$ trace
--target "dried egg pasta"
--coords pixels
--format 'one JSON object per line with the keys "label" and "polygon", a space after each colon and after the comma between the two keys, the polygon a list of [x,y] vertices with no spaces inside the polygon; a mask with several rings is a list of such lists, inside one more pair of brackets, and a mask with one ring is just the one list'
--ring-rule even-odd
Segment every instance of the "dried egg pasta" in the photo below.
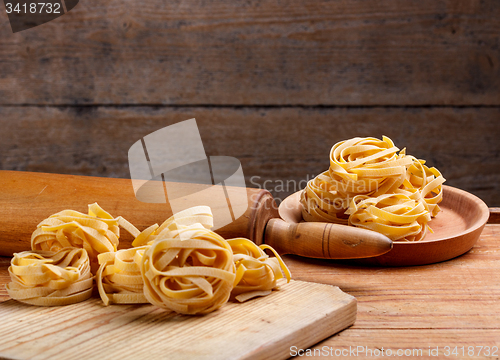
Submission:
{"label": "dried egg pasta", "polygon": [[[255,297],[269,295],[273,289],[277,289],[277,280],[283,278],[282,268],[288,283],[291,278],[291,274],[279,255],[269,245],[262,245],[258,246],[250,240],[243,238],[235,238],[227,240],[233,252],[233,258],[236,268],[236,273],[235,284],[231,294],[237,300],[242,302]],[[264,249],[269,249],[274,252],[276,257],[270,258],[264,251]]]}
{"label": "dried egg pasta", "polygon": [[133,242],[132,246],[142,246],[148,244],[150,244],[158,238],[175,237],[178,233],[179,230],[194,224],[199,224],[207,229],[211,229],[213,226],[213,216],[210,207],[206,206],[196,206],[177,213],[169,218],[160,226],[156,224],[149,227],[139,234]]}
{"label": "dried egg pasta", "polygon": [[[32,252],[16,253],[9,270],[13,281],[6,287],[13,298],[36,305],[62,305],[84,300],[91,296],[93,280],[90,265],[97,260],[100,266],[95,268],[98,291],[105,305],[111,304],[149,303],[184,314],[204,314],[216,310],[227,302],[232,292],[236,299],[242,302],[254,297],[267,295],[274,289],[278,288],[277,281],[283,277],[282,269],[289,282],[291,276],[289,270],[274,249],[266,245],[257,246],[248,239],[238,238],[227,241],[211,230],[213,226],[213,216],[209,206],[198,206],[179,212],[168,219],[160,226],[154,224],[141,232],[132,224],[120,217],[114,218],[96,204],[91,204],[88,215],[70,210],[65,210],[51,216],[40,223],[32,236]],[[120,226],[135,237],[132,248],[117,251]],[[263,249],[271,249],[277,257],[271,259]]]}
{"label": "dried egg pasta", "polygon": [[159,307],[169,309],[182,314],[204,314],[218,309],[228,301],[235,278],[235,269],[231,247],[221,236],[205,228],[198,223],[176,231],[176,238],[169,237],[158,239],[145,251],[141,264],[141,272],[144,283],[144,293],[149,302]]}
{"label": "dried egg pasta", "polygon": [[143,280],[140,271],[140,265],[143,254],[147,247],[143,246],[129,249],[125,249],[114,252],[103,253],[98,255],[98,259],[100,266],[96,275],[96,282],[100,296],[106,306],[112,303],[119,304],[148,303],[143,293]]}
{"label": "dried egg pasta", "polygon": [[71,247],[82,248],[86,250],[92,263],[97,262],[97,254],[116,251],[119,241],[119,226],[121,226],[131,233],[134,237],[139,235],[139,231],[127,221],[121,217],[115,218],[105,211],[96,203],[89,205],[88,215],[72,210],[64,210],[51,216],[39,223],[31,238],[31,244],[32,250],[55,251],[67,247]]}
{"label": "dried egg pasta", "polygon": [[55,306],[73,304],[87,299],[92,295],[93,281],[87,252],[83,249],[73,248],[64,248],[56,252],[44,251],[27,251],[19,253],[15,253],[8,271],[12,281],[5,286],[11,298],[24,303],[45,306]]}
{"label": "dried egg pasta", "polygon": [[303,208],[302,217],[307,221],[321,221],[352,225],[378,231],[395,241],[417,241],[423,239],[428,228],[427,222],[440,211],[438,204],[442,199],[442,184],[446,181],[436,168],[428,168],[423,161],[406,154],[405,149],[400,151],[389,138],[384,136],[381,140],[374,138],[355,138],[337,143],[332,148],[330,154],[330,168],[309,182],[300,197]]}

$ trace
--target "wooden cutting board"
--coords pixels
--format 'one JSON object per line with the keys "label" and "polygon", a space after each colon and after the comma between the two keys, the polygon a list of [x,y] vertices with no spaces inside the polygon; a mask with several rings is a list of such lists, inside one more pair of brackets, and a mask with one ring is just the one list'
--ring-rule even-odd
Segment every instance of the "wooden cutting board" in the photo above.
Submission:
{"label": "wooden cutting board", "polygon": [[162,310],[151,305],[119,305],[103,306],[101,300],[97,298],[73,305],[58,307],[36,307],[9,300],[0,304],[0,358],[13,359],[149,359],[261,359],[268,358],[277,359],[290,357],[290,348],[305,349],[353,324],[356,317],[357,302],[355,298],[342,292],[338,287],[299,281],[293,281],[266,297],[254,299],[242,304],[229,302],[219,310],[204,316],[185,316]]}

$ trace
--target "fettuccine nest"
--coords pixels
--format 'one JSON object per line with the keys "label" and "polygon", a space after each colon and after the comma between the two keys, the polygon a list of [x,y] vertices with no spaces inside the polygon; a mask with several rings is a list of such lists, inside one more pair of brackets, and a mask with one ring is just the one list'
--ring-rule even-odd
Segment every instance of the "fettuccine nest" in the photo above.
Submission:
{"label": "fettuccine nest", "polygon": [[[277,280],[283,277],[282,268],[288,281],[291,277],[290,272],[277,253],[270,246],[263,245],[259,247],[247,239],[234,239],[227,241],[211,230],[213,223],[212,212],[208,206],[198,206],[179,212],[168,219],[160,226],[155,224],[141,231],[121,217],[114,218],[96,204],[90,204],[88,215],[68,209],[57,213],[42,221],[32,235],[32,251],[14,254],[9,271],[12,281],[6,288],[13,299],[36,305],[64,305],[84,300],[91,296],[93,285],[92,272],[96,274],[97,289],[104,305],[149,303],[184,314],[204,314],[214,311],[226,303],[231,295],[242,302],[254,297],[267,295],[273,290],[278,289]],[[134,236],[133,248],[117,251],[119,240],[119,227],[123,227]],[[262,249],[271,249],[277,257],[271,259]]]}
{"label": "fettuccine nest", "polygon": [[93,281],[88,256],[86,250],[75,248],[64,248],[56,252],[38,251],[28,251],[14,254],[8,271],[12,281],[5,286],[10,297],[18,301],[32,305],[51,306],[68,305],[88,299],[92,295]]}
{"label": "fettuccine nest", "polygon": [[[211,312],[219,308],[227,302],[232,291],[235,278],[235,268],[231,248],[227,242],[217,234],[200,226],[181,230],[178,238],[168,238],[156,240],[145,252],[141,265],[141,272],[144,283],[144,293],[149,302],[157,306],[175,311],[184,314],[203,314]],[[182,240],[180,235],[184,235],[186,239]]]}
{"label": "fettuccine nest", "polygon": [[405,153],[405,149],[400,151],[389,138],[384,136],[382,140],[374,138],[355,138],[337,143],[332,148],[330,154],[330,168],[309,182],[301,195],[302,213],[304,220],[336,223],[357,226],[382,233],[394,241],[421,241],[429,228],[427,224],[440,210],[438,204],[442,199],[442,184],[446,181],[437,169],[426,167],[425,162]]}

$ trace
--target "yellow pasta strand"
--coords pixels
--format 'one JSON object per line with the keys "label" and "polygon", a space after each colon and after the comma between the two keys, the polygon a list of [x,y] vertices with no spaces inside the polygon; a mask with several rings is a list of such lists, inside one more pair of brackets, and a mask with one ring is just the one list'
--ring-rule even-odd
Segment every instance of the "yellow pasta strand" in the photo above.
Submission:
{"label": "yellow pasta strand", "polygon": [[140,270],[140,265],[143,254],[147,247],[143,246],[129,249],[125,249],[114,252],[99,254],[98,258],[100,266],[96,275],[96,282],[100,296],[106,306],[112,303],[119,304],[148,303],[143,293],[143,281]]}
{"label": "yellow pasta strand", "polygon": [[179,230],[194,224],[198,224],[207,229],[211,229],[213,226],[213,216],[210,207],[206,206],[196,206],[182,211],[175,214],[169,218],[160,226],[154,224],[146,229],[138,235],[132,244],[134,246],[142,246],[148,244],[150,244],[157,239],[175,236]]}
{"label": "yellow pasta strand", "polygon": [[442,184],[446,181],[436,168],[428,168],[423,160],[419,160],[396,147],[390,138],[383,136],[382,140],[374,138],[355,138],[337,143],[332,148],[330,154],[330,168],[309,182],[301,194],[302,214],[305,221],[315,221],[330,222],[360,227],[380,232],[395,241],[418,241],[424,238],[428,227],[427,223],[440,211],[438,204],[442,199]]}
{"label": "yellow pasta strand", "polygon": [[46,251],[27,251],[14,254],[9,271],[11,282],[5,286],[12,299],[32,305],[51,306],[68,305],[88,299],[92,295],[93,279],[90,270],[89,258],[87,253],[84,249],[72,248],[64,248],[56,252]]}
{"label": "yellow pasta strand", "polygon": [[[269,245],[264,245],[258,246],[250,240],[243,238],[235,238],[227,240],[233,252],[233,258],[236,268],[236,276],[234,286],[231,295],[237,300],[242,302],[258,296],[265,296],[270,294],[273,289],[278,289],[277,280],[283,278],[282,268],[289,283],[291,276],[290,272],[278,254]],[[264,249],[269,249],[273,251],[276,257],[270,258],[264,251]]]}
{"label": "yellow pasta strand", "polygon": [[[232,290],[234,298],[242,302],[257,296],[264,296],[279,288],[276,281],[284,277],[290,282],[291,274],[280,256],[268,245],[257,246],[248,239],[238,238],[227,241],[211,230],[213,226],[213,216],[209,206],[197,206],[178,213],[168,219],[160,226],[154,224],[141,232],[133,225],[121,217],[114,218],[96,203],[89,205],[88,215],[71,210],[65,210],[51,216],[40,223],[32,236],[33,251],[15,254],[9,271],[13,281],[6,287],[12,298],[31,304],[48,306],[69,304],[84,300],[91,296],[93,283],[92,268],[96,270],[96,282],[100,296],[105,305],[114,304],[149,303],[184,314],[205,314],[218,309],[229,300]],[[135,237],[132,249],[117,250],[120,226]],[[265,249],[271,250],[276,257],[271,258],[265,253]]]}
{"label": "yellow pasta strand", "polygon": [[228,301],[233,285],[235,277],[235,267],[233,261],[231,247],[222,237],[199,224],[195,224],[176,231],[175,237],[168,237],[157,239],[144,253],[141,265],[141,272],[144,283],[144,293],[148,301],[157,306],[184,314],[203,314],[211,312],[219,308]]}
{"label": "yellow pasta strand", "polygon": [[134,226],[124,219],[120,217],[114,218],[96,203],[89,205],[89,210],[87,215],[73,210],[65,210],[52,215],[38,224],[37,228],[33,233],[31,239],[31,244],[32,250],[51,251],[57,251],[66,247],[71,247],[82,248],[86,250],[89,256],[92,266],[97,265],[97,255],[100,253],[116,251],[119,243],[119,226],[121,226],[133,235],[136,236],[140,233]]}

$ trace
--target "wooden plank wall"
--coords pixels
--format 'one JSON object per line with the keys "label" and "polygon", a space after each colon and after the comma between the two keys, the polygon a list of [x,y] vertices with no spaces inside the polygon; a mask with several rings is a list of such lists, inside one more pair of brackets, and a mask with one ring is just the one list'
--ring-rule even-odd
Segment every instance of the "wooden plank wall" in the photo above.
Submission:
{"label": "wooden plank wall", "polygon": [[0,169],[65,173],[128,178],[127,150],[140,137],[170,124],[193,117],[197,118],[207,154],[235,156],[241,160],[249,187],[264,186],[280,199],[304,185],[304,181],[327,168],[329,148],[338,141],[355,136],[390,136],[399,146],[441,170],[449,184],[477,194],[491,206],[500,206],[500,4],[495,0],[386,0],[283,0],[241,1],[237,0],[183,1],[81,0],[77,7],[66,15],[36,28],[13,34],[5,16],[0,26]]}

